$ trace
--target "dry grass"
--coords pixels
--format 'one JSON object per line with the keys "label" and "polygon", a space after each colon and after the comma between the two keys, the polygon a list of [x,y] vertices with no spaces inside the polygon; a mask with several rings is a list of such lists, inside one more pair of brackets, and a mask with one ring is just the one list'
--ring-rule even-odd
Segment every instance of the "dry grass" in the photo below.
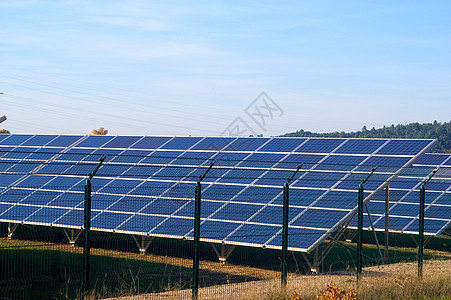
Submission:
{"label": "dry grass", "polygon": [[[249,300],[289,300],[295,289],[303,300],[313,299],[328,287],[328,283],[334,283],[339,287],[347,291],[353,289],[357,290],[358,299],[451,299],[451,260],[435,260],[424,262],[424,275],[421,281],[417,279],[417,266],[416,262],[377,266],[365,268],[359,288],[356,284],[355,274],[342,272],[337,274],[310,276],[301,276],[293,275],[288,278],[288,284],[286,290],[280,290],[280,278],[268,280],[208,287],[199,289],[199,298],[203,300],[224,299]],[[191,290],[180,290],[156,294],[149,294],[130,297],[116,298],[121,300],[132,299],[142,300],[147,299],[161,300],[166,299],[191,299]]]}

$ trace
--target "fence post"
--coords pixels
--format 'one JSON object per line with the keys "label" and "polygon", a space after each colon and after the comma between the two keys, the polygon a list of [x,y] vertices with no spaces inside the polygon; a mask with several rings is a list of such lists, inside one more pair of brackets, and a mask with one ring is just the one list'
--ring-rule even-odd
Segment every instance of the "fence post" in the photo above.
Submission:
{"label": "fence post", "polygon": [[283,216],[282,239],[282,260],[281,281],[282,287],[286,287],[287,281],[287,266],[288,244],[288,233],[289,211],[289,182],[291,181],[302,166],[303,165],[299,165],[296,170],[291,177],[287,178],[287,179],[283,187]]}
{"label": "fence post", "polygon": [[84,298],[87,298],[89,292],[90,286],[90,232],[91,210],[91,179],[93,178],[105,159],[105,157],[99,158],[99,162],[94,171],[88,174],[85,184],[84,199],[84,237],[83,260],[83,288]]}
{"label": "fence post", "polygon": [[363,186],[370,177],[376,170],[374,167],[365,179],[361,180],[361,183],[359,184],[358,193],[358,233],[357,250],[358,254],[357,271],[357,285],[359,285],[362,271],[363,261],[363,208],[364,192],[364,188]]}
{"label": "fence post", "polygon": [[199,272],[199,257],[200,235],[200,230],[201,208],[201,182],[213,166],[214,162],[212,162],[209,167],[202,176],[199,177],[196,183],[195,190],[195,200],[194,223],[194,252],[193,265],[192,288],[192,299],[194,300],[198,299],[198,288],[199,282],[198,284]]}
{"label": "fence post", "polygon": [[425,186],[435,174],[438,170],[438,168],[436,168],[430,175],[422,184],[420,188],[420,192],[419,213],[419,226],[418,257],[418,277],[422,279],[423,267],[423,262],[424,240],[424,220],[425,198]]}

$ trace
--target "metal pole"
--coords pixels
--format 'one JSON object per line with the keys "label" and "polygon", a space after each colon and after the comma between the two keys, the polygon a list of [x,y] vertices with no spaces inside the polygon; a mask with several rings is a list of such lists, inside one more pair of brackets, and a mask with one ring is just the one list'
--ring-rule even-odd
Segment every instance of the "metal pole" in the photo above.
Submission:
{"label": "metal pole", "polygon": [[385,232],[384,251],[384,262],[387,263],[388,263],[389,259],[389,193],[390,195],[389,189],[389,185],[387,185],[387,187],[385,189]]}
{"label": "metal pole", "polygon": [[199,179],[196,184],[195,189],[195,206],[194,229],[194,248],[193,271],[193,276],[192,299],[198,299],[198,288],[199,266],[199,260],[200,230],[200,223],[201,201],[201,184]]}
{"label": "metal pole", "polygon": [[85,195],[84,210],[84,237],[83,260],[83,286],[84,298],[87,298],[89,292],[90,286],[90,238],[91,206],[91,180],[99,169],[106,157],[102,157],[99,161],[99,163],[94,170],[94,171],[88,174],[85,184],[85,190],[84,197]]}
{"label": "metal pole", "polygon": [[283,217],[282,240],[282,262],[281,281],[282,287],[286,287],[287,281],[287,267],[288,245],[288,234],[289,212],[289,183],[294,177],[301,167],[303,165],[299,165],[296,170],[292,175],[292,176],[288,178],[283,187]]}
{"label": "metal pole", "polygon": [[420,188],[420,198],[419,219],[419,238],[418,247],[419,245],[418,252],[418,277],[422,279],[423,260],[424,238],[424,217],[425,195],[425,188],[423,183]]}
{"label": "metal pole", "polygon": [[287,283],[287,266],[288,244],[288,226],[289,204],[289,186],[287,182],[285,182],[283,189],[283,221],[282,244],[282,268],[281,281],[282,287],[285,287]]}
{"label": "metal pole", "polygon": [[425,199],[425,185],[428,183],[438,170],[438,168],[437,168],[432,171],[432,172],[428,178],[424,181],[423,182],[420,188],[419,219],[419,238],[418,247],[419,245],[418,254],[418,277],[422,279],[423,263],[424,240],[424,221]]}
{"label": "metal pole", "polygon": [[198,283],[199,275],[199,257],[200,235],[200,230],[201,208],[201,182],[213,166],[214,162],[212,162],[209,167],[202,176],[199,176],[195,188],[195,197],[194,232],[194,255],[193,262],[192,295],[192,299],[198,299],[198,289],[199,281]]}
{"label": "metal pole", "polygon": [[89,285],[90,281],[89,275],[90,273],[90,230],[91,208],[91,181],[89,177],[87,177],[85,185],[85,192],[84,215],[84,237],[83,260],[83,289],[85,298],[87,297],[90,287]]}
{"label": "metal pole", "polygon": [[363,257],[362,259],[363,247],[363,241],[362,237],[363,233],[363,203],[364,193],[363,184],[362,182],[359,186],[358,195],[358,243],[357,248],[358,254],[357,275],[357,283],[358,285],[361,277],[362,269],[362,263]]}
{"label": "metal pole", "polygon": [[364,194],[364,190],[363,186],[373,173],[375,172],[376,168],[373,168],[368,176],[364,179],[363,179],[359,185],[358,192],[358,235],[357,250],[358,254],[357,271],[357,285],[359,284],[361,276],[363,263],[363,206]]}

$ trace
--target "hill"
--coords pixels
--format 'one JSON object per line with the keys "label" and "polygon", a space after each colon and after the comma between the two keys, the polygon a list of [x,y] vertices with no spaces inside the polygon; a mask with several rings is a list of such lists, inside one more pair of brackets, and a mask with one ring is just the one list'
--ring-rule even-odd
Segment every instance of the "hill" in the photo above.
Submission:
{"label": "hill", "polygon": [[422,124],[416,123],[412,123],[405,125],[400,124],[376,129],[374,127],[369,130],[364,126],[361,131],[351,132],[342,132],[316,133],[302,130],[302,129],[295,132],[285,134],[282,136],[293,137],[321,137],[344,138],[404,138],[415,139],[420,138],[431,139],[437,139],[437,143],[430,150],[430,152],[441,153],[451,153],[451,121],[442,123],[435,121],[432,123],[426,123]]}

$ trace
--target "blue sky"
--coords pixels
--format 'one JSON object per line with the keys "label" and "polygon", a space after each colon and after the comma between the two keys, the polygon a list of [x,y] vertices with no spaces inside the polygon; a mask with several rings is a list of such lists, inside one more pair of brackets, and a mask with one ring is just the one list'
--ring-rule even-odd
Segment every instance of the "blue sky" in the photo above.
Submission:
{"label": "blue sky", "polygon": [[[220,135],[238,120],[251,132],[271,136],[302,129],[319,132],[360,130],[364,125],[368,127],[415,122],[449,122],[451,118],[451,2],[445,1],[102,1],[19,1],[0,1],[0,93],[0,115],[6,115],[9,119],[0,125],[14,133],[90,133],[94,128],[105,127],[112,134],[186,135]],[[260,107],[263,115],[266,109],[258,97],[264,90],[275,113],[267,111],[263,127],[245,111],[249,107]]]}

